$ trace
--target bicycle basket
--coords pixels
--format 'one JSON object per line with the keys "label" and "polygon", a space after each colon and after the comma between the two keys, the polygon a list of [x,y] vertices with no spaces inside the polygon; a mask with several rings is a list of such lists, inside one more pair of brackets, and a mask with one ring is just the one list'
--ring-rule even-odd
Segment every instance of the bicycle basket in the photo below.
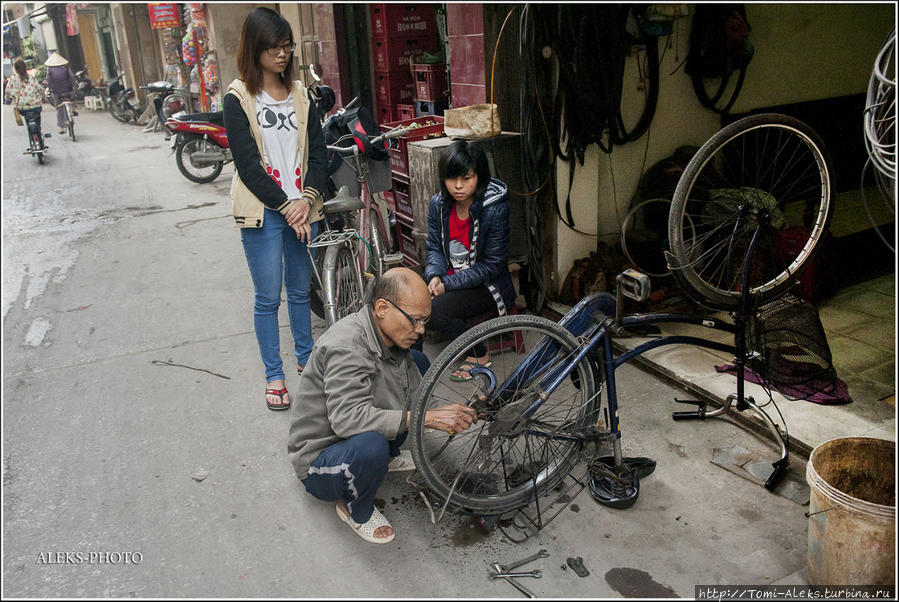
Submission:
{"label": "bicycle basket", "polygon": [[789,399],[808,399],[821,394],[832,395],[839,380],[832,362],[832,357],[824,329],[815,306],[790,293],[759,307],[749,325],[748,341],[751,348],[760,354],[749,361],[749,368],[766,383]]}

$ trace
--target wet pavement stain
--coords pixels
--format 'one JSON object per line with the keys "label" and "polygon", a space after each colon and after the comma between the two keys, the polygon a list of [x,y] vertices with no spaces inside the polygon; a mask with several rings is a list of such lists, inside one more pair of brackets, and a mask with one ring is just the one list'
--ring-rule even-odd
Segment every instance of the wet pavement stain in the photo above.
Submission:
{"label": "wet pavement stain", "polygon": [[468,547],[482,542],[486,536],[482,529],[474,525],[468,524],[462,524],[454,530],[451,538],[452,542],[455,547]]}
{"label": "wet pavement stain", "polygon": [[645,571],[629,568],[613,568],[605,574],[605,580],[612,588],[626,598],[674,598],[679,597],[672,588],[658,583]]}
{"label": "wet pavement stain", "polygon": [[579,512],[580,508],[577,504],[571,504],[570,509],[574,512],[576,513]]}

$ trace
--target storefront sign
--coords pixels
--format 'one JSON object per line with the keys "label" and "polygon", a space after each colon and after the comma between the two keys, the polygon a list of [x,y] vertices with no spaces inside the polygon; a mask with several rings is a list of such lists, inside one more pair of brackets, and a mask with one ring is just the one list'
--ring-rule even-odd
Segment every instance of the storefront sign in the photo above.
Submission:
{"label": "storefront sign", "polygon": [[149,16],[151,28],[156,29],[160,29],[176,27],[180,26],[180,20],[178,7],[176,4],[148,3]]}

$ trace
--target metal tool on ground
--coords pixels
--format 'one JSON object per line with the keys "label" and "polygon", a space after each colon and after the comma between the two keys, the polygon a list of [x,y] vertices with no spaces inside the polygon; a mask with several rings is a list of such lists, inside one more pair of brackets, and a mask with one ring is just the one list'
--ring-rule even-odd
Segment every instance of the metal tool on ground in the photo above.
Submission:
{"label": "metal tool on ground", "polygon": [[[529,598],[538,598],[535,594],[527,588],[519,583],[513,578],[505,577],[504,579],[515,587]],[[493,563],[493,567],[498,573],[502,573],[501,566],[497,563]]]}
{"label": "metal tool on ground", "polygon": [[488,575],[490,579],[507,578],[530,577],[535,578],[540,578],[543,576],[539,570],[535,570],[533,571],[519,572],[497,573],[489,573]]}
{"label": "metal tool on ground", "polygon": [[505,565],[500,565],[496,572],[507,573],[517,568],[541,558],[548,558],[549,556],[548,552],[544,549],[540,549],[537,553],[515,562]]}

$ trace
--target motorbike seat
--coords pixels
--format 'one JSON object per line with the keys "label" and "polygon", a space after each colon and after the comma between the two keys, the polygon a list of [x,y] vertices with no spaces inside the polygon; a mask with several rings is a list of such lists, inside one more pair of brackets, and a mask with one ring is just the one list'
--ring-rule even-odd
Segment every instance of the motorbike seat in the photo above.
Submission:
{"label": "motorbike seat", "polygon": [[350,195],[349,190],[347,186],[341,186],[335,197],[323,203],[323,210],[324,214],[329,215],[337,213],[351,212],[360,210],[364,208],[364,204],[361,199]]}
{"label": "motorbike seat", "polygon": [[181,114],[176,116],[180,121],[198,122],[202,121],[216,124],[223,125],[223,111],[218,111],[216,112]]}
{"label": "motorbike seat", "polygon": [[148,92],[153,93],[162,93],[174,90],[174,85],[168,82],[164,81],[156,81],[158,82],[153,82],[147,85]]}

